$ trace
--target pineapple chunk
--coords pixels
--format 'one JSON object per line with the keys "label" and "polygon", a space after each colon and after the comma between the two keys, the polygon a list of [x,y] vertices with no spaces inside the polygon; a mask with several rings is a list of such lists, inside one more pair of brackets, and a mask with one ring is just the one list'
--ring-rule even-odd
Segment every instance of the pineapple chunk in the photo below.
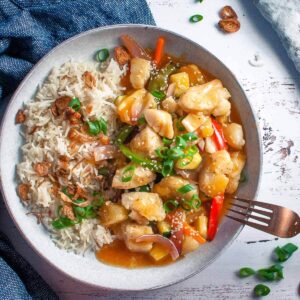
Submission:
{"label": "pineapple chunk", "polygon": [[193,156],[191,161],[189,163],[189,158],[180,158],[176,163],[176,167],[177,169],[188,170],[192,170],[198,168],[202,160],[202,158],[200,154],[199,153],[195,153]]}
{"label": "pineapple chunk", "polygon": [[210,118],[206,118],[208,119],[201,125],[197,131],[203,139],[204,138],[205,138],[213,135],[214,131],[212,124],[212,122]]}
{"label": "pineapple chunk", "polygon": [[189,77],[187,73],[186,72],[182,72],[180,73],[174,74],[170,76],[170,81],[171,83],[175,83],[176,87],[175,88],[174,94],[176,97],[180,97],[190,86],[189,81]]}
{"label": "pineapple chunk", "polygon": [[199,177],[199,186],[200,190],[210,197],[214,197],[218,195],[224,194],[228,183],[229,179],[226,175],[222,174],[217,174],[210,171],[206,169],[203,169]]}
{"label": "pineapple chunk", "polygon": [[207,239],[208,220],[208,217],[203,215],[202,215],[198,217],[195,223],[196,230],[198,231],[203,238]]}
{"label": "pineapple chunk", "polygon": [[157,226],[159,233],[163,235],[167,233],[171,232],[171,227],[169,223],[165,221],[161,221],[157,223]]}
{"label": "pineapple chunk", "polygon": [[198,248],[199,248],[200,245],[193,237],[185,235],[182,246],[182,254],[186,254],[192,252]]}
{"label": "pineapple chunk", "polygon": [[150,252],[150,256],[156,261],[162,260],[164,258],[168,256],[169,254],[168,250],[166,248],[159,244],[155,244],[151,250]]}
{"label": "pineapple chunk", "polygon": [[203,115],[198,115],[190,113],[182,120],[182,124],[188,132],[193,132],[197,129],[202,125],[204,124],[207,118]]}
{"label": "pineapple chunk", "polygon": [[182,67],[181,67],[179,71],[181,72],[185,72],[188,74],[191,86],[202,84],[206,83],[205,82],[205,80],[204,76],[198,67],[199,66],[197,66],[193,64],[189,64]]}

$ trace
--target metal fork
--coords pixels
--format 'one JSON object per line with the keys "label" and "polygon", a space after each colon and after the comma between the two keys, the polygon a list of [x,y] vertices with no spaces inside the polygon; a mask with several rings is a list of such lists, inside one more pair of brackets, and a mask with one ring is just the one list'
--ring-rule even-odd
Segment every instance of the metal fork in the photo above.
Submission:
{"label": "metal fork", "polygon": [[[231,207],[228,210],[232,213],[240,215],[241,216],[234,216],[226,214],[226,216],[231,219],[260,230],[279,237],[285,238],[289,238],[295,236],[300,233],[300,218],[298,214],[290,209],[280,206],[272,204],[251,200],[238,197],[231,198],[238,201],[230,202]],[[249,221],[252,219],[259,222]]]}

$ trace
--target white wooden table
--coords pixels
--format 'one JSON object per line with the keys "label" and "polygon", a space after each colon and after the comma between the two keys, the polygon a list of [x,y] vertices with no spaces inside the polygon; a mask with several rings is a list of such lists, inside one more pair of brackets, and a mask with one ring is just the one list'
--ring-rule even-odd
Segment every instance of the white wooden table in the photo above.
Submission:
{"label": "white wooden table", "polygon": [[[150,6],[158,26],[183,34],[207,48],[225,63],[237,76],[246,92],[258,118],[262,140],[264,157],[262,181],[258,199],[288,206],[300,213],[300,102],[300,75],[296,71],[275,33],[249,0],[233,1],[214,1],[204,0],[201,5],[193,0],[147,0]],[[59,273],[36,255],[19,234],[7,213],[3,203],[0,205],[0,229],[8,235],[17,249],[33,266],[51,286],[62,299],[211,299],[248,299],[252,297],[252,289],[257,283],[255,278],[239,280],[235,274],[240,267],[249,266],[256,268],[271,265],[270,254],[276,246],[286,244],[285,240],[275,238],[250,228],[245,228],[229,249],[211,265],[197,276],[176,285],[155,291],[136,293],[117,293],[98,290],[74,281]],[[300,250],[285,265],[285,279],[279,282],[269,284],[272,290],[269,299],[300,299]],[[218,20],[218,9],[227,4],[235,8],[241,23],[241,31],[231,35],[223,35],[216,27]],[[254,68],[248,62],[256,52],[260,53],[264,66]],[[187,18],[197,13],[203,14],[204,19],[201,23],[190,24]],[[290,240],[300,246],[300,235]]]}

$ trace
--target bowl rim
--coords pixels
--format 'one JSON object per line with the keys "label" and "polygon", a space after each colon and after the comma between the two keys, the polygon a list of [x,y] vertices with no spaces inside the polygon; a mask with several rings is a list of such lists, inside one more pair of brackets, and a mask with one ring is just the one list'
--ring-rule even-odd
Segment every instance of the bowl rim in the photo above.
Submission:
{"label": "bowl rim", "polygon": [[[40,64],[60,48],[72,42],[77,39],[91,34],[95,32],[99,32],[112,29],[125,28],[141,28],[155,30],[173,35],[178,38],[182,38],[198,47],[203,51],[214,57],[219,64],[229,73],[236,82],[238,87],[250,106],[252,116],[256,124],[258,124],[257,119],[252,106],[239,81],[235,75],[222,61],[207,49],[196,42],[178,33],[154,25],[136,24],[117,24],[98,27],[82,32],[71,37],[57,45],[41,58],[32,68],[20,83],[15,91],[12,95],[6,107],[1,121],[0,130],[0,151],[2,148],[4,127],[12,104],[23,87],[27,82]],[[69,278],[97,289],[116,291],[126,291],[130,292],[135,291],[145,291],[156,290],[164,287],[168,287],[186,280],[198,274],[217,259],[233,242],[241,232],[244,227],[243,223],[240,225],[237,231],[230,239],[220,252],[212,258],[206,262],[198,269],[194,272],[180,279],[172,281],[166,284],[157,285],[150,288],[140,289],[123,289],[104,287],[101,286],[76,277],[68,273],[58,266],[54,264],[41,252],[35,247],[15,219],[12,211],[10,208],[8,199],[3,188],[2,173],[2,166],[0,163],[0,190],[7,210],[12,220],[22,237],[36,254],[54,268]],[[256,190],[254,194],[254,198],[255,200],[260,189],[261,183],[263,159],[261,143],[261,134],[256,125],[258,140],[259,159],[258,159],[259,167]]]}

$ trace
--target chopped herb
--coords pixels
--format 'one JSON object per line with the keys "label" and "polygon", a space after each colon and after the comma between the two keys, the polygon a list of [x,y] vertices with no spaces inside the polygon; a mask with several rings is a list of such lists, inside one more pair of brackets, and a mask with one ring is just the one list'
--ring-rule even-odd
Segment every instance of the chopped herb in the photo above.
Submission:
{"label": "chopped herb", "polygon": [[185,138],[184,140],[181,136],[177,136],[175,139],[176,146],[183,149],[184,148],[185,148],[187,144],[186,143]]}
{"label": "chopped herb", "polygon": [[171,236],[171,231],[166,231],[165,233],[164,231],[162,235],[165,237],[168,238],[172,237]]}
{"label": "chopped herb", "polygon": [[140,117],[137,121],[137,124],[140,126],[146,124],[146,120],[144,116]]}
{"label": "chopped herb", "polygon": [[193,160],[193,156],[187,155],[189,156],[186,156],[179,161],[178,163],[180,168],[182,168],[190,164]]}
{"label": "chopped herb", "polygon": [[189,211],[193,209],[197,209],[201,206],[202,202],[198,196],[197,195],[193,195],[193,197],[189,200],[182,200],[181,202],[181,206],[184,210]]}
{"label": "chopped herb", "polygon": [[168,213],[176,209],[176,207],[177,209],[179,205],[178,201],[174,200],[169,200],[167,201],[166,201],[163,205],[165,212]]}
{"label": "chopped herb", "polygon": [[104,48],[104,49],[99,50],[96,55],[96,59],[100,62],[102,62],[106,61],[109,56],[109,52],[108,49]]}
{"label": "chopped herb", "polygon": [[145,186],[140,186],[138,189],[139,192],[150,192],[151,190],[150,186],[148,185],[143,185]]}
{"label": "chopped herb", "polygon": [[69,218],[61,216],[61,217],[58,218],[52,221],[52,226],[56,229],[61,229],[73,226],[74,224],[75,226],[75,222],[74,221],[69,219]]}
{"label": "chopped herb", "polygon": [[283,271],[282,273],[283,266],[279,264],[277,264],[267,268],[258,270],[257,273],[258,277],[262,279],[270,281],[279,280],[283,278]]}
{"label": "chopped herb", "polygon": [[115,141],[116,146],[117,145],[120,145],[124,143],[127,139],[134,129],[134,126],[128,125],[124,125],[120,130]]}
{"label": "chopped herb", "polygon": [[70,194],[68,191],[68,187],[62,187],[61,191],[67,196],[72,199],[72,197],[75,195]]}
{"label": "chopped herb", "polygon": [[255,286],[254,291],[255,295],[259,297],[268,295],[270,292],[270,288],[268,286],[261,284],[259,284]]}
{"label": "chopped herb", "polygon": [[182,123],[182,121],[184,117],[182,117],[176,120],[176,127],[178,131],[184,131],[185,129],[185,128]]}
{"label": "chopped herb", "polygon": [[248,179],[244,171],[244,169],[241,173],[239,182],[242,183],[247,182]]}
{"label": "chopped herb", "polygon": [[127,182],[131,181],[134,174],[134,172],[136,168],[136,167],[132,165],[127,167],[123,170],[122,175],[121,181],[123,182]]}
{"label": "chopped herb", "polygon": [[173,143],[173,139],[168,139],[164,137],[163,138],[163,144],[166,146],[168,146],[172,144]]}
{"label": "chopped herb", "polygon": [[98,175],[101,175],[107,177],[109,174],[109,169],[106,167],[102,167],[98,169]]}
{"label": "chopped herb", "polygon": [[107,123],[104,119],[100,117],[100,119],[98,120],[93,121],[89,121],[87,122],[88,128],[89,133],[92,135],[97,135],[101,132],[104,132],[102,133],[107,134]]}
{"label": "chopped herb", "polygon": [[186,141],[196,141],[198,138],[197,134],[193,133],[195,132],[189,132],[191,133],[187,133],[180,136]]}
{"label": "chopped herb", "polygon": [[161,147],[157,149],[156,148],[155,152],[158,157],[164,159],[166,159],[168,155],[168,148],[166,147]]}
{"label": "chopped herb", "polygon": [[255,274],[256,273],[254,269],[253,271],[253,269],[248,267],[243,267],[245,268],[241,268],[239,271],[239,276],[243,278],[251,276]]}
{"label": "chopped herb", "polygon": [[186,155],[184,153],[180,148],[175,147],[170,149],[169,149],[167,153],[167,158],[171,160],[180,158]]}
{"label": "chopped herb", "polygon": [[77,111],[80,109],[81,105],[81,103],[78,98],[74,97],[70,102],[68,105],[70,107],[74,110]]}
{"label": "chopped herb", "polygon": [[192,16],[189,18],[190,23],[191,22],[192,23],[196,23],[203,20],[203,16],[199,14],[197,14]]}
{"label": "chopped herb", "polygon": [[155,98],[156,102],[159,102],[165,98],[166,96],[164,92],[156,90],[152,91],[151,93],[156,99]]}
{"label": "chopped herb", "polygon": [[104,203],[105,202],[103,197],[101,195],[99,198],[93,201],[92,201],[91,205],[96,209],[97,209],[103,205]]}
{"label": "chopped herb", "polygon": [[167,160],[163,162],[162,173],[163,176],[165,177],[171,175],[173,172],[174,165],[174,161],[172,160]]}
{"label": "chopped herb", "polygon": [[279,262],[283,262],[290,258],[295,251],[297,251],[298,247],[292,243],[288,243],[282,247],[277,247],[274,252],[275,252],[276,255]]}
{"label": "chopped herb", "polygon": [[186,184],[188,185],[185,185],[177,189],[177,193],[178,192],[182,194],[185,194],[195,189],[196,188],[192,185],[190,184]]}

